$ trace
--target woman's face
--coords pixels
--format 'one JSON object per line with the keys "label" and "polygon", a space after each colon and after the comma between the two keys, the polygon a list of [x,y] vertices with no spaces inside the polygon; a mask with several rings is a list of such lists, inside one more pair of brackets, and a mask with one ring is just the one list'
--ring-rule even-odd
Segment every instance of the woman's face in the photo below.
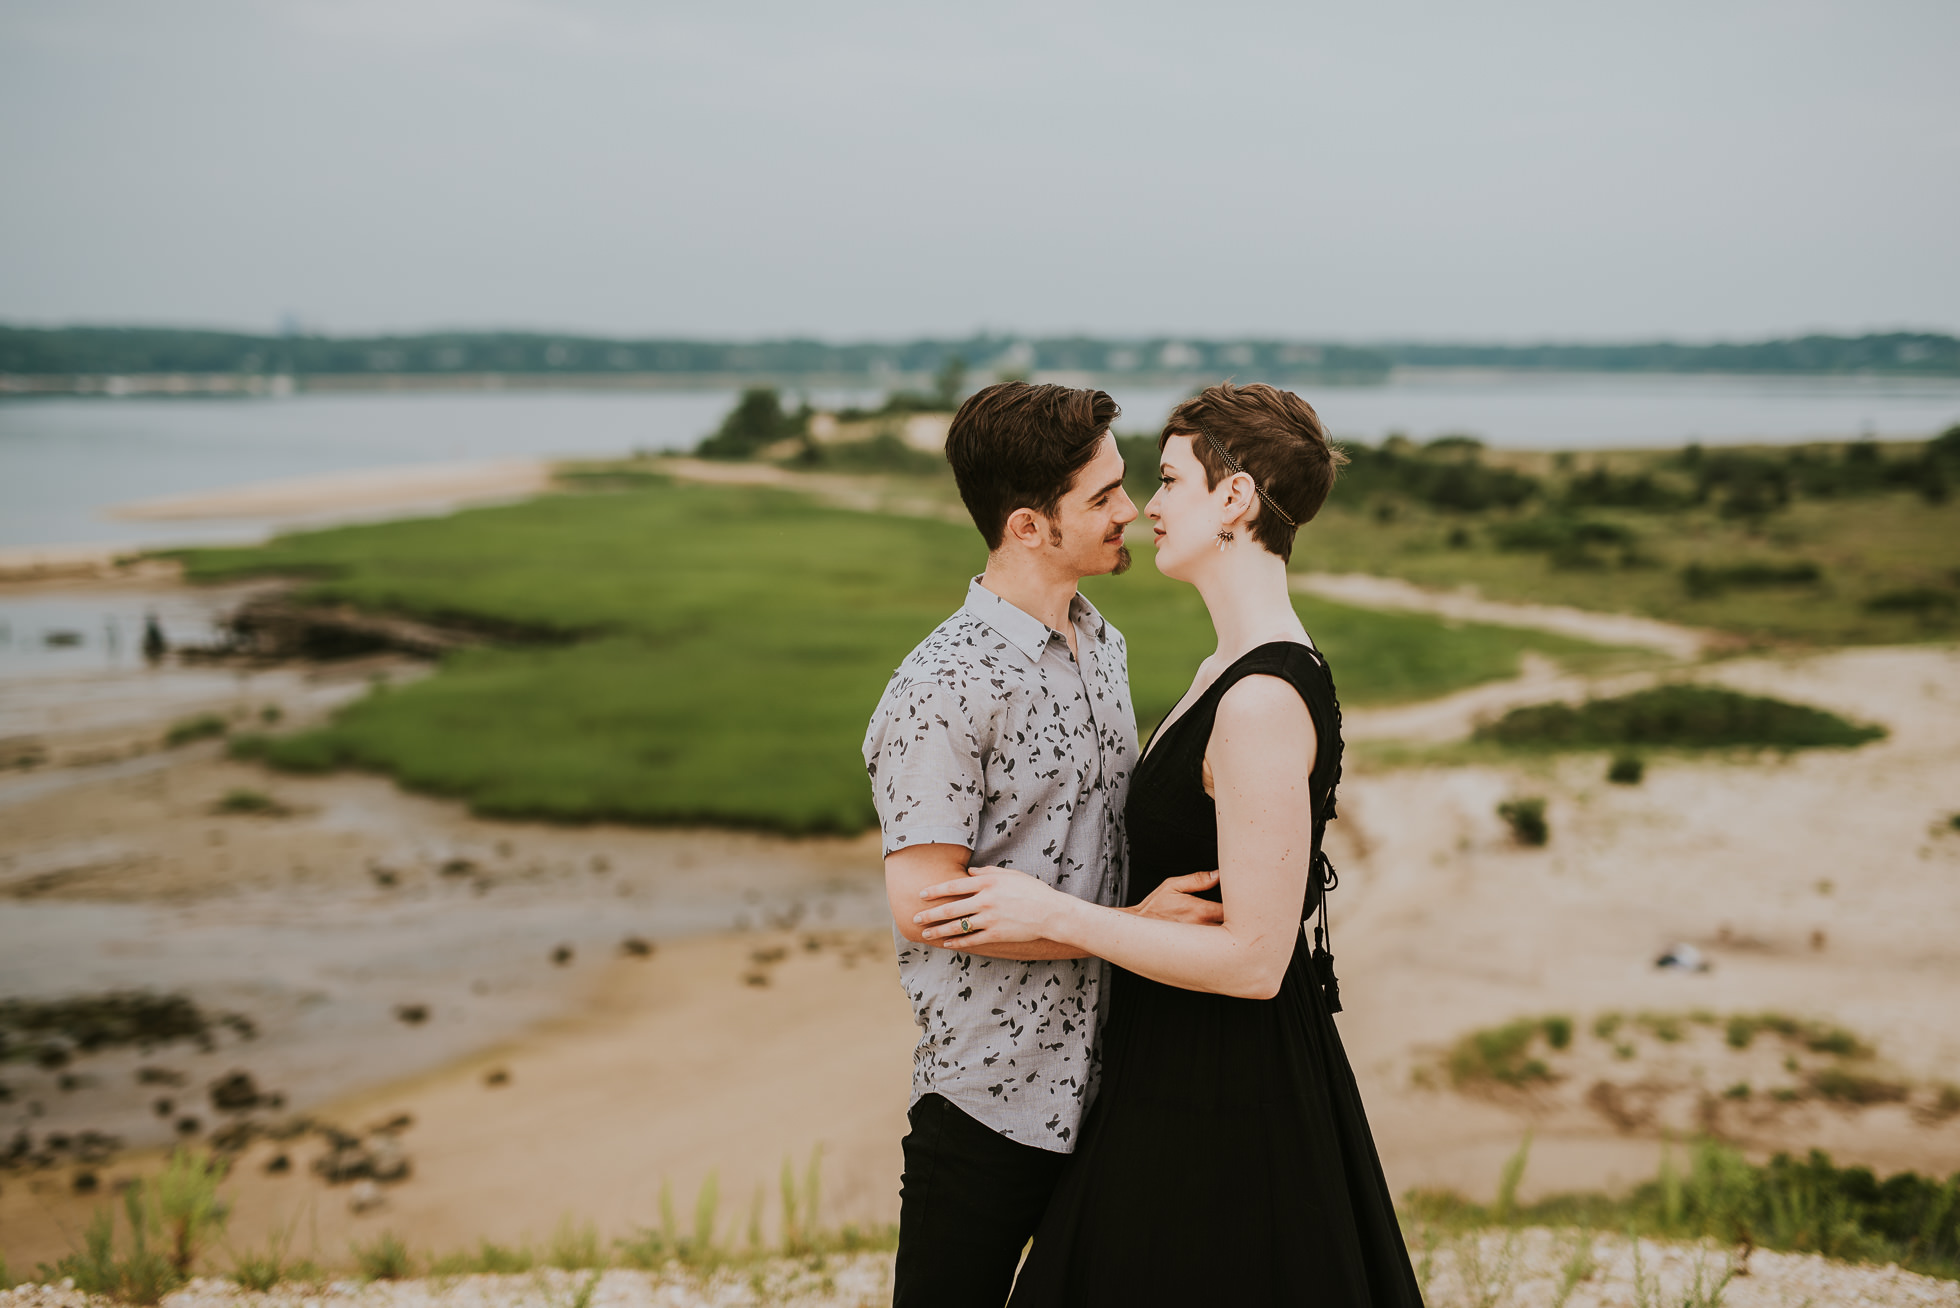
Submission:
{"label": "woman's face", "polygon": [[1166,440],[1160,456],[1160,487],[1143,511],[1153,521],[1157,566],[1163,574],[1181,580],[1192,580],[1195,567],[1201,563],[1207,551],[1216,551],[1231,479],[1222,480],[1215,489],[1206,489],[1205,471],[1193,453],[1191,437],[1175,435]]}

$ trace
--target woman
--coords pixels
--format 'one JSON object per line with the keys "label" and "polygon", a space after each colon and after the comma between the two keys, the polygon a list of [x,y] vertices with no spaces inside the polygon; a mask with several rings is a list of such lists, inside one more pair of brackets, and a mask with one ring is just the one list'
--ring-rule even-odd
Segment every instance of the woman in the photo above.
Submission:
{"label": "woman", "polygon": [[1340,461],[1306,402],[1267,385],[1212,387],[1175,409],[1160,440],[1161,487],[1150,503],[1160,571],[1199,588],[1219,645],[1147,747],[1133,777],[1127,807],[1132,903],[1169,877],[1218,868],[1224,921],[1211,926],[1150,920],[1058,893],[1024,873],[990,868],[925,890],[927,939],[955,949],[1047,938],[1112,962],[1101,1090],[1013,1291],[1013,1308],[1209,1304],[1417,1305],[1421,1301],[1351,1071],[1331,1018],[1331,957],[1323,973],[1302,929],[1328,881],[1320,844],[1340,770],[1339,710],[1329,672],[1291,606],[1285,572],[1296,528],[1319,511]]}

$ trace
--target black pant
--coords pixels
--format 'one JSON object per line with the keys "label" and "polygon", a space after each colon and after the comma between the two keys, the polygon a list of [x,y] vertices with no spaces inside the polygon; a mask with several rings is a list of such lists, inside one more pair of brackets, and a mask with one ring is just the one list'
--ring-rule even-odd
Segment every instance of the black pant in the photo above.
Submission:
{"label": "black pant", "polygon": [[1000,1308],[1007,1301],[1023,1249],[1036,1229],[1068,1156],[1006,1139],[937,1094],[927,1094],[908,1113],[911,1129],[905,1138],[899,1245],[896,1262],[894,1308]]}

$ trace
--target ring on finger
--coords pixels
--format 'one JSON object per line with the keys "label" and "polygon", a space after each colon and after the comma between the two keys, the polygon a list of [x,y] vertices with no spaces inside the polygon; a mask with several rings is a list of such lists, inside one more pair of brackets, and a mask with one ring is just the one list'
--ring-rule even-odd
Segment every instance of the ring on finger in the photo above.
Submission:
{"label": "ring on finger", "polygon": [[974,929],[971,924],[969,918],[964,916],[960,919],[961,931],[962,934],[971,934]]}

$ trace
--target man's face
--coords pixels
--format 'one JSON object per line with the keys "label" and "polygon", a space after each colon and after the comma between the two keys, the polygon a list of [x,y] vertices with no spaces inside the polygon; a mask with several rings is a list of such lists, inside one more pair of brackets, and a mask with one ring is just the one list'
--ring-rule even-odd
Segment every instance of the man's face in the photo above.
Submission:
{"label": "man's face", "polygon": [[1113,435],[1105,433],[1093,458],[1076,475],[1050,523],[1050,543],[1061,555],[1057,561],[1079,576],[1119,574],[1129,567],[1131,555],[1123,543],[1124,528],[1138,517],[1138,511],[1123,488],[1125,466]]}

